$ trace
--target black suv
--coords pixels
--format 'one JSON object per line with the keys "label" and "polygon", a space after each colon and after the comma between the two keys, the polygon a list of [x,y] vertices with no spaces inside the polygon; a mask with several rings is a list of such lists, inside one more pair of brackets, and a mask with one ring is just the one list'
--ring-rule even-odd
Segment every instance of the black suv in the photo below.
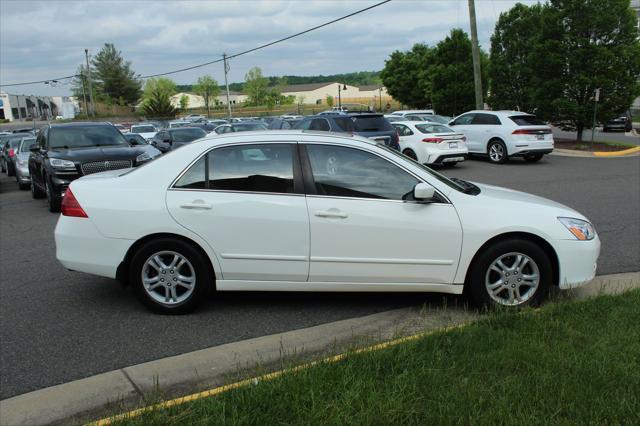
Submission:
{"label": "black suv", "polygon": [[395,129],[382,114],[366,113],[337,113],[335,114],[326,114],[306,117],[295,125],[293,129],[310,130],[314,130],[351,133],[368,138],[394,149],[399,150],[399,137]]}
{"label": "black suv", "polygon": [[31,190],[33,198],[47,197],[50,212],[58,212],[66,189],[72,180],[88,174],[137,166],[149,160],[149,156],[142,148],[130,146],[120,132],[110,123],[83,123],[51,124],[41,128],[36,141],[37,145],[32,147],[28,165],[31,178]]}

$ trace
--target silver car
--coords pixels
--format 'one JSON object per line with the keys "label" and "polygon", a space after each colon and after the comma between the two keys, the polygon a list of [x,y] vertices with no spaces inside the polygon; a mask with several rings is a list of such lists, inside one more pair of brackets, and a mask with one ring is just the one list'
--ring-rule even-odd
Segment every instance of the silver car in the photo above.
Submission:
{"label": "silver car", "polygon": [[16,154],[10,159],[14,162],[14,167],[16,180],[21,190],[26,190],[30,188],[30,175],[28,166],[28,162],[31,151],[31,147],[36,146],[36,137],[23,137],[20,142]]}

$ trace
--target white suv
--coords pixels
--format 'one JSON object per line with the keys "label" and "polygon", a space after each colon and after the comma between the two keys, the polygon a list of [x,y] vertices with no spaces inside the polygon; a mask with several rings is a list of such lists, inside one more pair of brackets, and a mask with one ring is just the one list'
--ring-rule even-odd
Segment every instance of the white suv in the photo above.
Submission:
{"label": "white suv", "polygon": [[538,162],[545,154],[552,153],[554,146],[554,142],[551,128],[533,115],[517,111],[490,111],[479,110],[466,112],[452,120],[449,124],[453,129],[466,135],[469,153],[488,155],[491,162],[498,163],[505,163],[511,156],[522,156],[527,162]]}

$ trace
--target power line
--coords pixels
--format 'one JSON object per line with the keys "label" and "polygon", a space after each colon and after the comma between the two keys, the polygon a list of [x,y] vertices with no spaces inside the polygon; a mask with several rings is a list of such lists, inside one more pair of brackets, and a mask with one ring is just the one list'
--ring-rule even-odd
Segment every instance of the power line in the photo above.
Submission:
{"label": "power line", "polygon": [[[349,14],[294,34],[241,52],[227,56],[227,60],[234,58],[274,45],[294,38],[354,16],[385,4],[392,0],[385,0],[368,7],[361,9]],[[210,61],[196,65],[178,69],[176,70],[160,73],[142,76],[139,78],[144,79],[168,75],[174,74],[210,65],[221,62],[223,62],[223,59],[215,59],[217,60]],[[62,80],[77,77],[80,75],[72,75],[66,77],[29,82],[6,84],[0,84],[0,87],[18,86],[23,85],[39,84],[54,80]]]}

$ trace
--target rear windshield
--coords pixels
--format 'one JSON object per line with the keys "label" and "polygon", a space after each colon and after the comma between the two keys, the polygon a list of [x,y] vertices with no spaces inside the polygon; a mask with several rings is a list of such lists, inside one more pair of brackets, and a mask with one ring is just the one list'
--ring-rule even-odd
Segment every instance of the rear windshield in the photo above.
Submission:
{"label": "rear windshield", "polygon": [[263,130],[267,129],[265,125],[261,123],[237,123],[233,125],[235,132],[242,131]]}
{"label": "rear windshield", "polygon": [[171,132],[173,137],[173,140],[177,142],[189,142],[206,136],[206,132],[204,130],[197,128],[181,128]]}
{"label": "rear windshield", "polygon": [[110,125],[103,125],[101,126],[80,126],[51,128],[49,132],[49,147],[52,149],[61,148],[68,149],[98,146],[127,145],[123,135],[114,127]]}
{"label": "rear windshield", "polygon": [[535,116],[531,115],[522,115],[518,116],[513,116],[509,117],[510,119],[520,126],[546,125],[546,123],[539,119]]}
{"label": "rear windshield", "polygon": [[345,132],[352,132],[356,131],[356,128],[352,119],[348,117],[335,117],[333,120],[340,129]]}
{"label": "rear windshield", "polygon": [[155,128],[152,126],[148,126],[144,125],[146,126],[132,126],[131,129],[131,133],[151,133],[156,132]]}
{"label": "rear windshield", "polygon": [[382,116],[351,116],[355,126],[356,131],[368,132],[385,131],[393,131],[393,128],[389,122]]}
{"label": "rear windshield", "polygon": [[428,134],[435,133],[452,133],[455,131],[450,128],[446,126],[438,124],[416,124],[415,127],[422,133]]}
{"label": "rear windshield", "polygon": [[20,148],[20,152],[24,153],[29,152],[31,147],[36,145],[36,138],[30,138],[28,139],[23,139]]}

